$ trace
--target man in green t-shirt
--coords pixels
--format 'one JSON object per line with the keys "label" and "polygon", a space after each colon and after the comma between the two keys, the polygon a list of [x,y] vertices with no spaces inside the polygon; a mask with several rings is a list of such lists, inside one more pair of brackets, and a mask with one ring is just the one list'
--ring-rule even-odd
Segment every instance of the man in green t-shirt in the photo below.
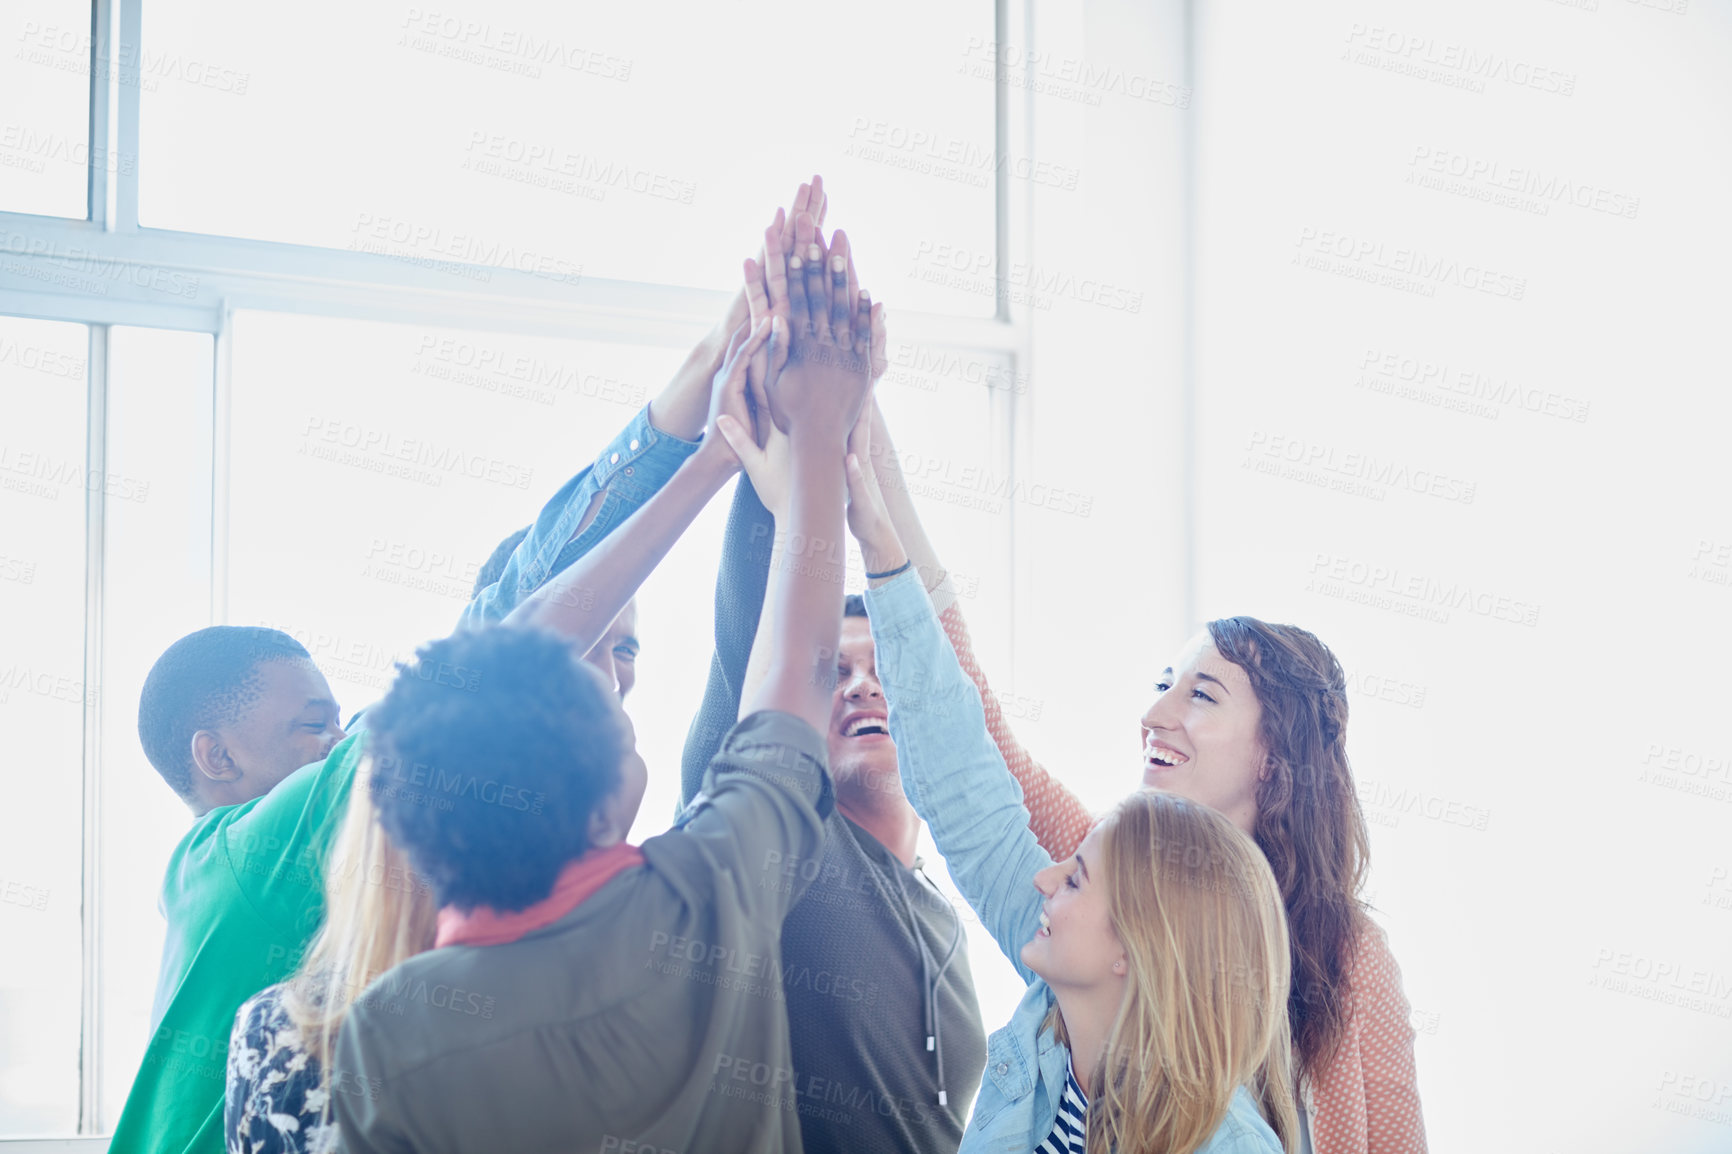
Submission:
{"label": "man in green t-shirt", "polygon": [[[306,649],[286,634],[265,628],[218,626],[192,633],[168,648],[147,679],[140,703],[140,737],[151,763],[195,813],[194,825],[171,854],[160,900],[167,930],[153,1009],[153,1033],[114,1133],[110,1151],[220,1154],[222,1143],[226,1051],[235,1012],[248,997],[289,976],[323,916],[323,859],[343,815],[363,749],[360,734],[344,734],[337,701]],[[732,332],[746,316],[743,294],[720,325],[695,348],[673,380],[588,466],[554,495],[511,556],[498,581],[479,592],[463,613],[460,630],[503,620],[536,590],[588,552],[659,490],[694,450],[709,413],[711,385]],[[441,670],[438,675],[462,679],[463,670]]]}

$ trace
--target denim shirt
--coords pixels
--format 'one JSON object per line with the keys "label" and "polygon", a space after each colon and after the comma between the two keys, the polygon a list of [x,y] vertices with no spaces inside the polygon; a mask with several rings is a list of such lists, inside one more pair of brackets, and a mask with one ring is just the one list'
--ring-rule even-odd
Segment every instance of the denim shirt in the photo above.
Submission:
{"label": "denim shirt", "polygon": [[[698,442],[683,440],[653,427],[647,404],[598,456],[547,501],[527,535],[510,557],[497,583],[483,590],[466,606],[459,620],[458,629],[477,629],[500,621],[528,596],[573,563],[653,496],[698,447]],[[604,494],[596,514],[580,535],[573,534],[598,493]]]}
{"label": "denim shirt", "polygon": [[[1021,789],[987,730],[977,689],[962,669],[916,572],[910,571],[865,594],[875,646],[875,666],[889,706],[889,729],[897,750],[904,793],[930,830],[960,890],[1029,987],[1007,1025],[990,1035],[984,1079],[958,1153],[1031,1151],[1052,1132],[1066,1080],[1069,1054],[1051,1031],[1041,1028],[1054,999],[1049,987],[1022,962],[1019,951],[1037,931],[1043,900],[1034,885],[1034,875],[1053,864],[1031,831]],[[1281,1154],[1281,1147],[1247,1090],[1240,1086],[1221,1125],[1200,1150],[1213,1154]]]}

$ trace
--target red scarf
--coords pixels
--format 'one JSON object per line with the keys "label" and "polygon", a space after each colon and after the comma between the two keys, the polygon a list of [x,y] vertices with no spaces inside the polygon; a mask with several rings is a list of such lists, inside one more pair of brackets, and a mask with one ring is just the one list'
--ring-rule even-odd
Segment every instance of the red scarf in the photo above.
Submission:
{"label": "red scarf", "polygon": [[489,906],[478,906],[466,913],[448,905],[438,912],[435,948],[451,945],[495,945],[516,941],[531,932],[559,920],[625,870],[645,863],[641,848],[623,843],[591,851],[568,863],[562,869],[548,897],[520,911],[501,913]]}

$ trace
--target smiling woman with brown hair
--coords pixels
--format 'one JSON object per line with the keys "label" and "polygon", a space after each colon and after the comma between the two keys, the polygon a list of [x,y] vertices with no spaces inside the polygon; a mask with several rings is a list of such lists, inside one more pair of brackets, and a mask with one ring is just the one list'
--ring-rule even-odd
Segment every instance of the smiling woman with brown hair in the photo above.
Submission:
{"label": "smiling woman with brown hair", "polygon": [[[1174,792],[1218,810],[1255,841],[1269,862],[1286,907],[1292,967],[1289,1012],[1297,1090],[1302,1103],[1300,1147],[1321,1154],[1424,1154],[1426,1142],[1414,1061],[1414,1035],[1399,970],[1382,931],[1369,917],[1359,894],[1368,864],[1368,838],[1346,753],[1347,702],[1342,667],[1326,645],[1304,629],[1235,616],[1214,621],[1188,643],[1159,680],[1156,697],[1142,716],[1142,784]],[[1015,736],[973,653],[969,634],[932,544],[922,528],[881,416],[874,408],[868,452],[875,480],[896,533],[929,588],[946,636],[982,699],[985,725],[1023,791],[1032,830],[1044,850],[1057,860],[1074,855],[1095,820],[1085,805],[1032,758]]]}

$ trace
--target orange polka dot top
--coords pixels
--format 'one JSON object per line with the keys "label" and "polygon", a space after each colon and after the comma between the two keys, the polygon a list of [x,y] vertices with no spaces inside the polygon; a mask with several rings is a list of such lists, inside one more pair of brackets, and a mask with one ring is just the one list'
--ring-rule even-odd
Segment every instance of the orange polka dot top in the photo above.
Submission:
{"label": "orange polka dot top", "polygon": [[[1337,1053],[1302,1093],[1312,1150],[1317,1154],[1425,1154],[1427,1146],[1416,1080],[1414,1032],[1396,961],[1381,930],[1371,925],[1359,942],[1355,965],[1349,977],[1351,1011]],[[1023,791],[1032,829],[1043,848],[1057,861],[1073,856],[1095,819],[1078,798],[1035,762],[1011,731],[975,657],[961,610],[953,602],[941,612],[941,621],[962,666],[979,691],[988,730]]]}

